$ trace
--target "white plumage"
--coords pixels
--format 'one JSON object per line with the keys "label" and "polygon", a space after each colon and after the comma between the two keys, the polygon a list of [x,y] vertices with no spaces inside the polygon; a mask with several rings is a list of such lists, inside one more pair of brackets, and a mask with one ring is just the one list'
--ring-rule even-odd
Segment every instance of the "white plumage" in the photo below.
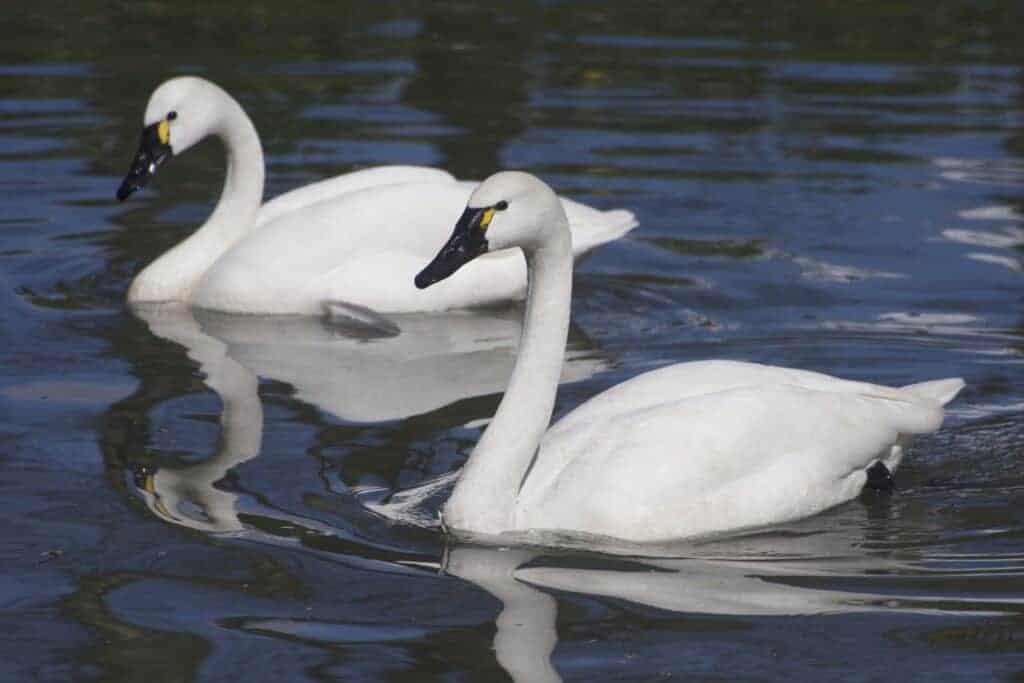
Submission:
{"label": "white plumage", "polygon": [[[446,310],[521,298],[525,291],[525,268],[521,255],[509,252],[481,260],[465,277],[429,292],[418,291],[412,284],[413,276],[457,218],[476,183],[457,181],[444,170],[393,165],[355,172],[302,187],[263,204],[264,159],[257,132],[239,104],[215,84],[196,77],[178,77],[163,83],[153,94],[146,109],[144,143],[165,152],[144,154],[142,148],[118,196],[124,198],[143,185],[162,163],[212,134],[224,141],[228,159],[227,177],[220,200],[206,223],[139,273],[127,294],[130,302],[181,302],[215,310],[239,313],[316,314],[352,305],[383,313]],[[637,224],[629,211],[600,211],[569,200],[562,200],[573,230],[573,253],[578,256],[631,230]]]}
{"label": "white plumage", "polygon": [[881,461],[890,471],[898,465],[908,436],[935,431],[942,424],[943,406],[964,386],[961,379],[946,379],[897,388],[843,380],[818,373],[742,362],[716,360],[676,364],[635,377],[587,401],[548,429],[569,321],[572,263],[566,219],[552,190],[531,175],[506,172],[490,177],[472,194],[467,212],[476,222],[460,222],[448,243],[416,280],[423,287],[449,275],[478,251],[522,247],[531,277],[522,343],[509,387],[495,416],[467,462],[444,510],[444,519],[453,531],[478,535],[567,533],[605,536],[635,542],[656,542],[774,524],[816,513],[857,496],[867,480],[866,469]]}
{"label": "white plumage", "polygon": [[963,382],[955,379],[931,385],[928,390],[892,389],[798,370],[730,361],[704,361],[679,364],[643,374],[591,399],[551,427],[542,441],[536,464],[519,495],[515,524],[525,528],[542,528],[557,518],[558,527],[635,540],[663,540],[771,524],[811,515],[857,496],[866,482],[865,469],[878,459],[892,472],[903,456],[899,436],[935,431],[943,418],[942,404],[959,390]]}

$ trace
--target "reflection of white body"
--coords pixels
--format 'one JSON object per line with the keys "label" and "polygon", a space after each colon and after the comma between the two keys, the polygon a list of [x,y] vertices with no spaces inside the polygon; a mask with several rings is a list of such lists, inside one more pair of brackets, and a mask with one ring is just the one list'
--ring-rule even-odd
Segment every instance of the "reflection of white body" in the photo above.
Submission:
{"label": "reflection of white body", "polygon": [[[807,570],[820,572],[825,565],[837,576],[860,575],[865,569],[894,571],[905,567],[884,558],[842,557],[858,546],[858,539],[826,535],[801,538],[799,551],[817,559],[779,563],[779,536],[745,540],[746,560],[680,558],[628,560],[633,566],[623,570],[621,560],[614,567],[602,568],[599,556],[586,561],[595,567],[582,566],[579,558],[570,566],[559,566],[559,559],[530,550],[464,546],[450,550],[444,569],[451,574],[474,583],[503,602],[493,646],[499,662],[516,682],[561,681],[550,657],[558,642],[556,597],[542,589],[611,598],[674,612],[718,615],[771,616],[890,611],[976,615],[977,597],[940,596],[934,597],[849,592],[787,584],[787,579],[800,579]],[[523,566],[536,561],[537,566]]]}
{"label": "reflection of white body", "polygon": [[[873,555],[862,552],[868,530],[863,519],[842,521],[834,518],[817,529],[798,534],[764,534],[675,547],[688,557],[660,558],[610,558],[592,554],[564,556],[534,549],[458,545],[449,547],[441,568],[448,574],[470,582],[501,601],[493,644],[496,659],[515,682],[532,683],[562,681],[552,656],[559,642],[558,615],[560,592],[618,601],[681,614],[760,617],[870,612],[955,616],[976,620],[980,614],[1015,614],[1023,600],[1011,592],[995,595],[964,594],[958,583],[937,594],[923,595],[915,578],[922,570],[921,557],[911,550],[893,554]],[[350,645],[365,642],[420,640],[439,626],[421,621],[410,627],[406,617],[396,621],[351,622],[321,621],[307,617],[292,619],[276,617],[248,619],[246,625],[261,632],[326,644]],[[837,590],[829,586],[853,579],[865,588],[861,591]],[[627,604],[614,606],[623,622],[632,622]],[[586,624],[572,623],[570,615],[568,627],[579,638]],[[587,655],[578,639],[572,649],[575,658]],[[594,611],[577,606],[573,612],[585,620]],[[400,562],[404,565],[433,568],[431,562]],[[451,628],[447,618],[441,628]]]}
{"label": "reflection of white body", "polygon": [[[239,494],[215,487],[231,468],[259,455],[263,428],[263,409],[258,394],[258,376],[291,383],[299,398],[342,418],[355,421],[394,420],[434,410],[454,401],[498,392],[510,373],[519,334],[519,322],[493,314],[462,312],[444,315],[401,317],[403,331],[395,337],[365,341],[339,335],[317,319],[306,317],[275,318],[205,314],[199,323],[190,308],[178,305],[138,306],[134,312],[146,321],[154,335],[183,345],[223,404],[221,450],[201,463],[181,468],[162,468],[146,477],[144,489],[150,509],[168,521],[212,532],[238,532],[245,527],[238,519]],[[580,353],[580,360],[566,364],[566,380],[585,378],[605,367],[603,362]],[[441,485],[435,482],[423,490],[397,497],[395,514],[409,521],[422,519],[410,501]],[[372,509],[387,515],[387,505],[377,504]]]}
{"label": "reflection of white body", "polygon": [[[443,170],[413,167],[381,167],[344,175],[300,188],[262,205],[264,162],[257,131],[238,103],[213,83],[194,77],[179,77],[162,84],[152,95],[145,114],[145,125],[162,125],[167,144],[176,156],[209,135],[219,136],[227,148],[228,168],[223,194],[211,217],[194,234],[152,263],[133,281],[127,298],[133,302],[188,302],[208,309],[246,313],[294,313],[319,315],[332,305],[354,304],[381,312],[434,311],[522,298],[526,273],[521,255],[510,253],[481,261],[466,278],[431,292],[418,291],[411,282],[415,273],[457,217],[475,183],[460,183]],[[573,228],[574,254],[579,255],[632,229],[636,221],[627,211],[599,211],[565,199]]]}
{"label": "reflection of white body", "polygon": [[[373,422],[399,419],[426,413],[467,398],[499,393],[511,375],[522,327],[518,316],[484,311],[461,311],[428,315],[408,314],[394,317],[402,331],[397,336],[367,340],[342,335],[316,318],[295,316],[275,317],[225,315],[196,312],[203,332],[227,344],[227,355],[256,375],[293,385],[297,398],[344,419],[356,422]],[[606,368],[601,359],[588,357],[587,351],[570,348],[561,381],[578,381]]]}
{"label": "reflection of white body", "polygon": [[867,480],[866,469],[879,461],[892,471],[900,461],[907,436],[937,430],[943,418],[943,407],[964,385],[958,378],[898,388],[882,387],[794,369],[726,361],[682,363],[640,375],[587,401],[549,428],[568,327],[573,266],[567,220],[554,193],[538,179],[523,173],[505,172],[485,180],[469,200],[471,221],[460,222],[448,243],[416,279],[427,288],[484,249],[523,248],[531,275],[523,339],[508,389],[492,421],[467,462],[444,511],[446,523],[457,532],[485,535],[517,534],[545,543],[550,533],[597,535],[638,542],[653,542],[780,523],[822,511],[857,496]]}

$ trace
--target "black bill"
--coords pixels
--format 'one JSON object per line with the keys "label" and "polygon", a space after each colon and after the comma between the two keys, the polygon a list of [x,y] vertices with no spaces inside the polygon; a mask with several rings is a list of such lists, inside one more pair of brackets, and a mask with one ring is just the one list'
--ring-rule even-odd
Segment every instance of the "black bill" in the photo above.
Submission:
{"label": "black bill", "polygon": [[134,485],[140,490],[152,493],[155,489],[155,475],[158,469],[156,466],[144,464],[135,464],[131,470]]}
{"label": "black bill", "polygon": [[495,210],[489,207],[477,208],[467,207],[457,223],[450,238],[431,262],[416,276],[414,281],[417,288],[424,289],[450,276],[464,265],[487,251],[488,247],[485,231]]}
{"label": "black bill", "polygon": [[117,191],[117,198],[122,201],[136,191],[145,186],[150,178],[163,163],[173,155],[170,145],[166,142],[166,122],[162,121],[143,128],[139,149],[125,178]]}

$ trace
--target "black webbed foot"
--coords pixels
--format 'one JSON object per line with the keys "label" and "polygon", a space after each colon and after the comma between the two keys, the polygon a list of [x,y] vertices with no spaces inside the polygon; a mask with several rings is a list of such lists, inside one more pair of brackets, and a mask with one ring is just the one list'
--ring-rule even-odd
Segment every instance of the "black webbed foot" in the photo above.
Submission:
{"label": "black webbed foot", "polygon": [[882,462],[878,461],[866,469],[867,480],[864,486],[864,492],[882,493],[887,494],[892,493],[895,489],[895,481],[891,472]]}

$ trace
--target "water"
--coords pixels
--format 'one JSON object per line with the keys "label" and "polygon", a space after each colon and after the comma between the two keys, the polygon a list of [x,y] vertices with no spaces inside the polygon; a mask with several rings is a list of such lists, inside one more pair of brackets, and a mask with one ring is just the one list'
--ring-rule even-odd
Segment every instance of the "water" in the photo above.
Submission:
{"label": "water", "polygon": [[[0,673],[5,680],[303,680],[469,680],[850,679],[1014,680],[1024,673],[1024,319],[1021,314],[1024,240],[1024,60],[1015,3],[947,2],[918,10],[888,3],[772,3],[740,9],[699,1],[660,11],[617,4],[352,3],[219,3],[199,11],[187,3],[41,2],[7,8],[0,49],[0,483],[5,522],[0,533]],[[421,509],[398,493],[456,470],[495,407],[514,356],[519,308],[405,320],[406,335],[379,341],[356,340],[315,320],[247,319],[171,310],[128,311],[123,295],[133,274],[204,220],[220,185],[224,165],[217,144],[205,144],[164,167],[154,185],[122,206],[112,198],[134,150],[146,98],[157,83],[176,72],[205,74],[239,97],[263,135],[270,196],[322,177],[383,162],[437,164],[463,177],[481,177],[500,167],[528,168],[577,201],[635,210],[641,228],[588,259],[577,271],[570,353],[558,412],[621,380],[670,362],[717,357],[773,362],[896,385],[959,374],[969,382],[937,435],[918,440],[899,472],[895,496],[863,498],[807,520],[743,537],[675,546],[670,558],[447,545],[436,529],[390,524],[373,507]],[[420,500],[425,525],[446,491]]]}

